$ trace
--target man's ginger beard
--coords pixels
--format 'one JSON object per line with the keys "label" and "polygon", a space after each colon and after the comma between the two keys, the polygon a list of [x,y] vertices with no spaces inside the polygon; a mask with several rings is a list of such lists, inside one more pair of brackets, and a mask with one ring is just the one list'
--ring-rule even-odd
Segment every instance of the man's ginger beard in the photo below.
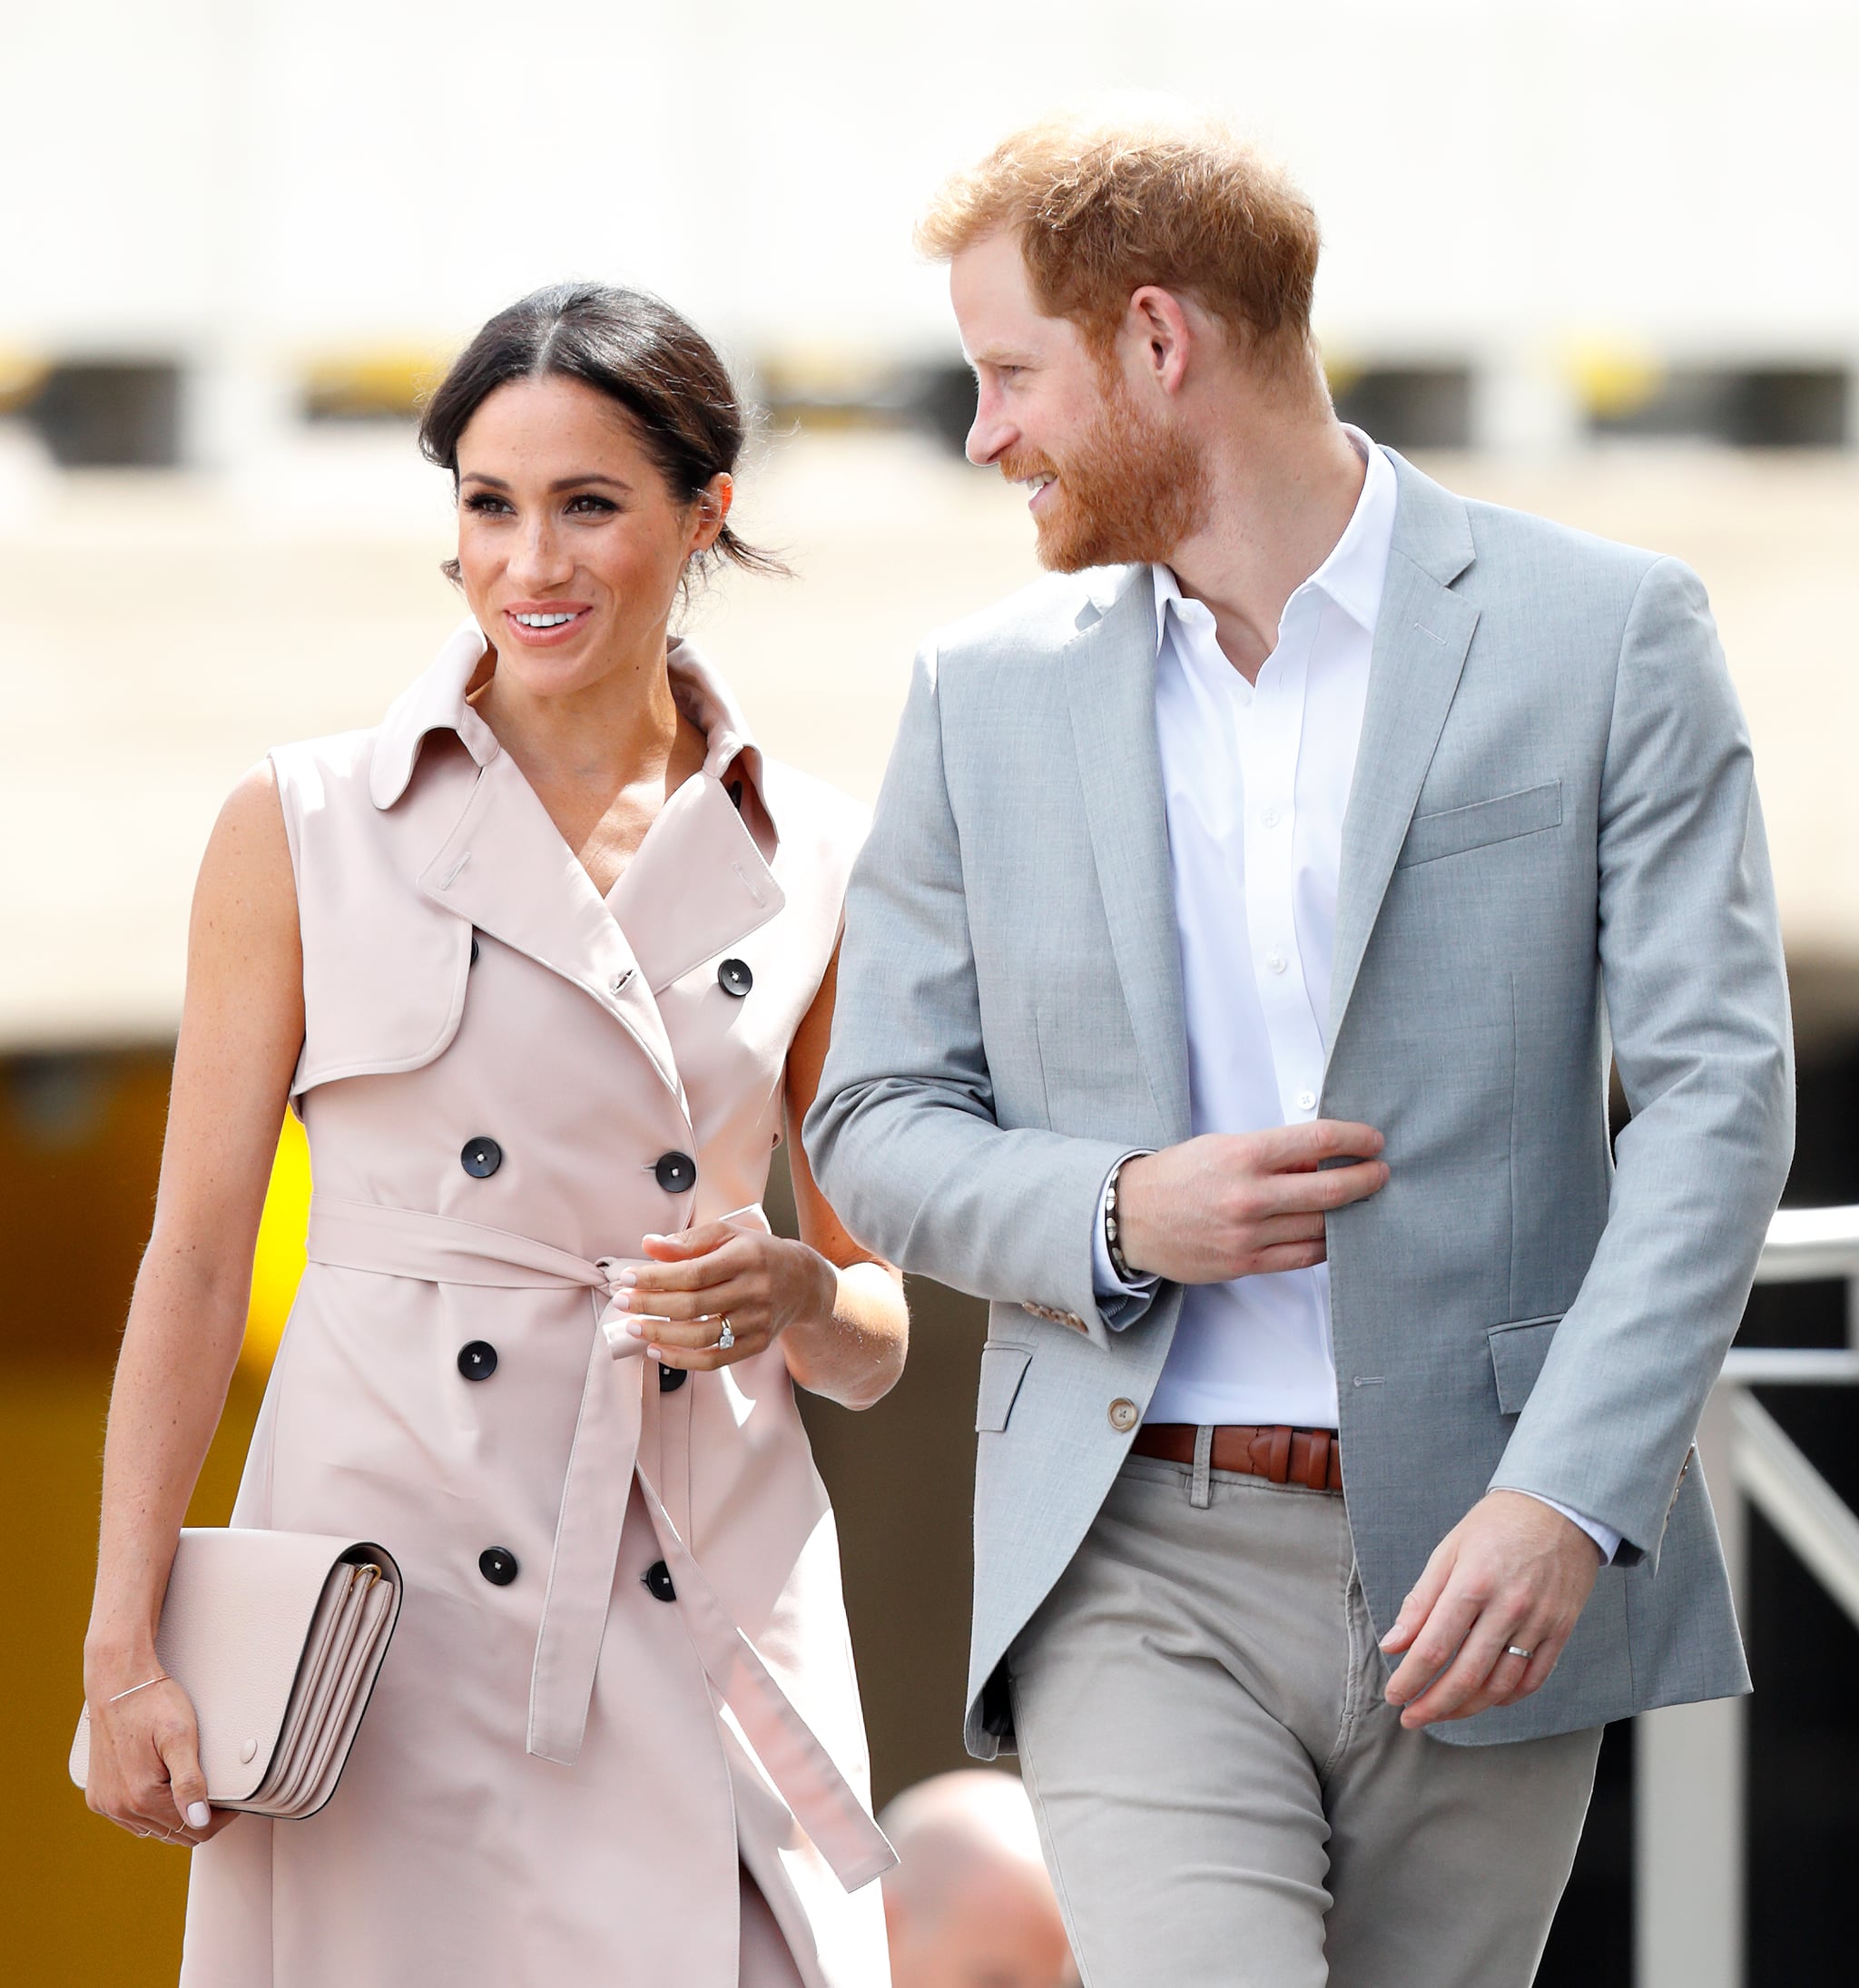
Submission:
{"label": "man's ginger beard", "polygon": [[1060,460],[1027,451],[1010,451],[1000,458],[1001,472],[1011,480],[1056,473],[1057,485],[1036,517],[1038,557],[1048,569],[1068,573],[1100,565],[1167,563],[1205,517],[1209,480],[1204,458],[1179,427],[1140,408],[1124,378],[1106,368],[1106,390],[1095,419]]}

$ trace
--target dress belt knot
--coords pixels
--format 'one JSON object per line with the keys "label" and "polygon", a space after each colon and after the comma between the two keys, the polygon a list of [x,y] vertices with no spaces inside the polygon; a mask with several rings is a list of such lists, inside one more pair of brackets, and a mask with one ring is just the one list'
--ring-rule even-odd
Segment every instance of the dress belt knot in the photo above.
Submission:
{"label": "dress belt knot", "polygon": [[[586,1259],[529,1237],[455,1218],[314,1194],[311,1202],[306,1255],[312,1263],[436,1283],[511,1288],[587,1288],[599,1307],[566,1478],[532,1673],[527,1752],[568,1766],[578,1757],[597,1669],[630,1489],[636,1474],[694,1648],[714,1689],[734,1715],[769,1779],[847,1891],[856,1889],[895,1864],[895,1855],[864,1806],[710,1585],[637,1460],[642,1409],[639,1373],[618,1363],[643,1355],[645,1343],[625,1330],[631,1314],[617,1308],[620,1274],[641,1258]],[[767,1228],[761,1209],[752,1207],[723,1218],[740,1226]]]}

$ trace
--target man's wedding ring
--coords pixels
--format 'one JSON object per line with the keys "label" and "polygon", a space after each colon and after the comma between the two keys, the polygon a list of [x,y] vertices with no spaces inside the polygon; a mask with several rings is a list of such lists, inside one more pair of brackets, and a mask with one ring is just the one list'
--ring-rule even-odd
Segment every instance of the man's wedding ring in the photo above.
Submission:
{"label": "man's wedding ring", "polygon": [[1533,1658],[1533,1651],[1515,1645],[1506,1646],[1505,1655],[1519,1658],[1528,1661]]}
{"label": "man's wedding ring", "polygon": [[728,1350],[735,1343],[735,1336],[732,1324],[727,1315],[723,1315],[721,1331],[713,1347],[718,1350]]}

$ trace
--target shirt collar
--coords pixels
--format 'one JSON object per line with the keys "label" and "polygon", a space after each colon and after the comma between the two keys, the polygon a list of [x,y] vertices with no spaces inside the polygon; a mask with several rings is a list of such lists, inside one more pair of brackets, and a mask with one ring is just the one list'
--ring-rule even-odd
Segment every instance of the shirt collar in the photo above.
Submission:
{"label": "shirt collar", "polygon": [[[1385,453],[1361,429],[1344,423],[1343,431],[1365,463],[1364,484],[1345,529],[1323,561],[1303,584],[1320,590],[1371,635],[1378,618],[1393,533],[1398,491],[1393,466]],[[1178,613],[1186,603],[1174,571],[1164,563],[1152,566],[1158,650],[1166,635],[1167,608],[1174,602]]]}
{"label": "shirt collar", "polygon": [[[488,646],[476,621],[467,617],[449,636],[428,668],[391,706],[379,732],[370,767],[370,795],[377,808],[390,809],[404,794],[414,775],[425,739],[435,731],[452,730],[480,768],[488,765],[501,751],[494,733],[467,700],[480,676]],[[674,695],[684,715],[705,735],[706,748],[703,773],[720,781],[733,768],[751,781],[770,821],[762,756],[727,684],[692,643],[679,637],[668,645],[667,667]]]}

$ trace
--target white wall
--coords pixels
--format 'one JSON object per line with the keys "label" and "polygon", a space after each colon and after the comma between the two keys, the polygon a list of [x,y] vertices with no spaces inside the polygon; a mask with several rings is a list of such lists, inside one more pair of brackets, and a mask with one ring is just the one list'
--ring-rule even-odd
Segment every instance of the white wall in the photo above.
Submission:
{"label": "white wall", "polygon": [[658,286],[743,352],[797,343],[894,351],[944,349],[940,279],[911,258],[909,223],[938,175],[1045,103],[1108,85],[1174,87],[1229,112],[1292,160],[1325,219],[1323,327],[1343,349],[1466,354],[1595,336],[1678,353],[1851,356],[1859,350],[1859,148],[1852,141],[1859,11],[1849,0],[1079,0],[939,6],[830,0],[602,5],[522,0],[5,0],[9,113],[0,123],[0,344],[30,349],[177,345],[192,352],[291,350],[347,340],[453,339],[522,289],[568,272],[623,276]]}

